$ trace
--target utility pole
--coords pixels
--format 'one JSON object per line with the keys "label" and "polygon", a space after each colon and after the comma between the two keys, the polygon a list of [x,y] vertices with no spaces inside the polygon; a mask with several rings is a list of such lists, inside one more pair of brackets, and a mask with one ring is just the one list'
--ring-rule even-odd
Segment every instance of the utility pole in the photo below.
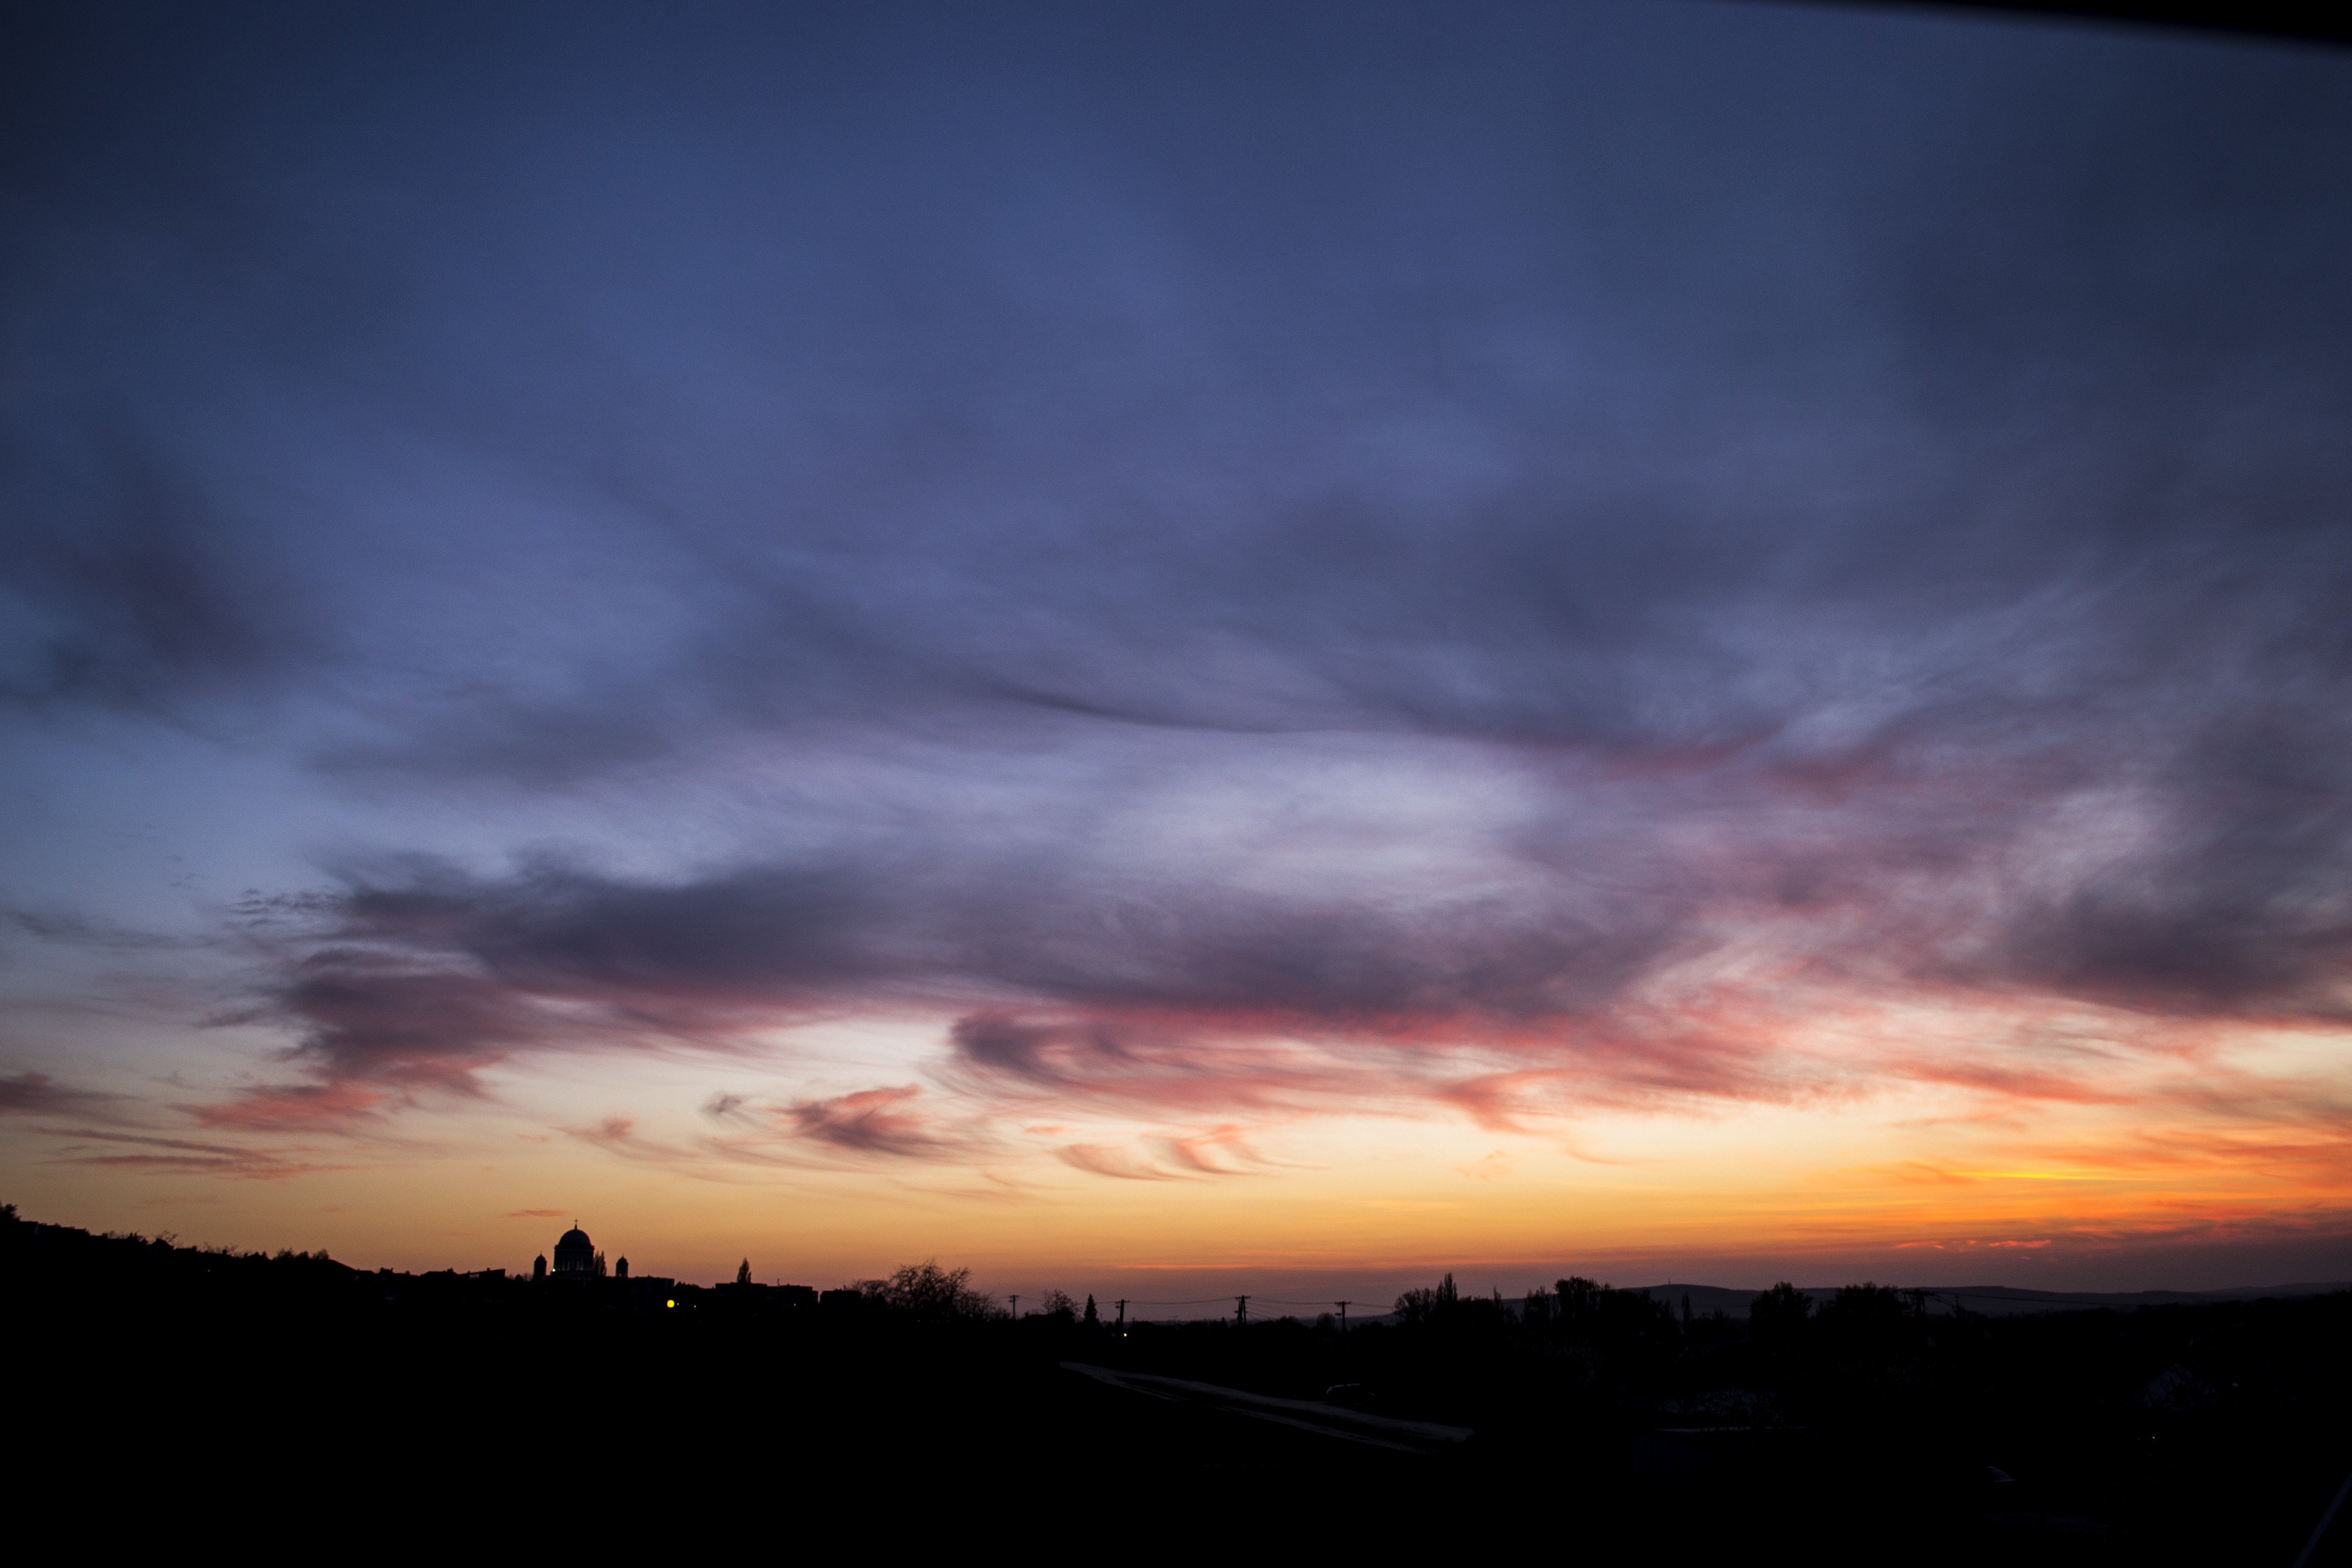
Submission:
{"label": "utility pole", "polygon": [[1236,1296],[1237,1306],[1236,1327],[1247,1325],[1247,1302],[1250,1298],[1246,1295]]}
{"label": "utility pole", "polygon": [[1336,1302],[1339,1311],[1340,1331],[1343,1335],[1347,1332],[1347,1318],[1348,1309],[1351,1303],[1346,1300]]}
{"label": "utility pole", "polygon": [[1009,1296],[1013,1319],[1017,1321],[1019,1317],[1018,1310],[1018,1301],[1020,1298],[1016,1293]]}
{"label": "utility pole", "polygon": [[1118,1319],[1117,1327],[1122,1337],[1125,1332],[1124,1326],[1125,1311],[1128,1305],[1127,1300],[1121,1299],[1116,1302],[1118,1312]]}

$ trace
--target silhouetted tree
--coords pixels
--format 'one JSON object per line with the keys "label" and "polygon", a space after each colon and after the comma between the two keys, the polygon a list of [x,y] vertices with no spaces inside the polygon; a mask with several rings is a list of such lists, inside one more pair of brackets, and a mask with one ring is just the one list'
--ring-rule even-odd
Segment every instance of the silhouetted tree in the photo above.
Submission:
{"label": "silhouetted tree", "polygon": [[1832,1300],[1820,1309],[1820,1321],[1850,1328],[1888,1326],[1912,1315],[1908,1305],[1897,1289],[1870,1282],[1843,1286]]}
{"label": "silhouetted tree", "polygon": [[1395,1300],[1393,1310],[1403,1323],[1416,1325],[1432,1323],[1450,1314],[1459,1302],[1458,1290],[1453,1275],[1449,1271],[1436,1287],[1409,1289]]}
{"label": "silhouetted tree", "polygon": [[1553,1316],[1562,1332],[1574,1337],[1587,1331],[1597,1315],[1599,1299],[1608,1288],[1582,1277],[1571,1277],[1556,1281]]}
{"label": "silhouetted tree", "polygon": [[1517,1324],[1496,1289],[1489,1297],[1462,1296],[1453,1275],[1448,1273],[1433,1287],[1406,1291],[1396,1300],[1394,1309],[1404,1325],[1444,1328],[1449,1334],[1474,1333],[1493,1335]]}
{"label": "silhouetted tree", "polygon": [[740,1286],[749,1286],[752,1281],[747,1258],[740,1263],[735,1283]]}
{"label": "silhouetted tree", "polygon": [[867,1280],[860,1289],[892,1312],[919,1321],[936,1323],[1003,1317],[991,1298],[969,1288],[970,1269],[945,1270],[934,1259],[903,1267],[887,1280]]}
{"label": "silhouetted tree", "polygon": [[1577,1276],[1558,1281],[1552,1305],[1558,1332],[1571,1342],[1591,1345],[1601,1350],[1622,1353],[1638,1350],[1657,1351],[1671,1343],[1675,1336],[1674,1315],[1665,1303],[1653,1300],[1646,1290],[1622,1290]]}
{"label": "silhouetted tree", "polygon": [[1750,1338],[1761,1346],[1777,1347],[1793,1343],[1813,1311],[1812,1299],[1784,1279],[1752,1300],[1749,1311]]}
{"label": "silhouetted tree", "polygon": [[1089,1294],[1086,1300],[1082,1321],[1088,1330],[1099,1328],[1099,1318],[1095,1299]]}
{"label": "silhouetted tree", "polygon": [[1894,1288],[1866,1282],[1843,1287],[1832,1300],[1822,1305],[1817,1315],[1820,1331],[1851,1371],[1868,1363],[1883,1364],[1899,1357],[1910,1338],[1916,1317],[1910,1303]]}

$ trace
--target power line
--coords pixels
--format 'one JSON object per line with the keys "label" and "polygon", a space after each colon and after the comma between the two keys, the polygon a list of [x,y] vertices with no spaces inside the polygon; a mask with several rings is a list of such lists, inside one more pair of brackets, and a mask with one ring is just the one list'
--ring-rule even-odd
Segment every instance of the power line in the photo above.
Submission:
{"label": "power line", "polygon": [[1181,1300],[1129,1299],[1129,1304],[1139,1306],[1167,1307],[1213,1305],[1219,1305],[1233,1300],[1234,1297],[1224,1296],[1216,1298],[1196,1299]]}
{"label": "power line", "polygon": [[[1215,1298],[1195,1299],[1180,1300],[1161,1300],[1129,1299],[1129,1304],[1137,1306],[1169,1307],[1218,1305],[1238,1300],[1234,1295]],[[1252,1292],[1246,1299],[1251,1301],[1298,1307],[1329,1308],[1342,1304],[1335,1299],[1323,1299],[1312,1300],[1299,1300],[1265,1297]],[[1349,1304],[1355,1304],[1352,1298]]]}

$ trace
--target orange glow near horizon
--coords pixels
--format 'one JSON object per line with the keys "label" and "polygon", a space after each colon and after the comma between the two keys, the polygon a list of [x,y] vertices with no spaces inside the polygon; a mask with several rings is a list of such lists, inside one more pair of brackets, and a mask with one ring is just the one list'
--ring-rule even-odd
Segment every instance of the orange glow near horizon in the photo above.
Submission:
{"label": "orange glow near horizon", "polygon": [[[787,1056],[646,1056],[505,1068],[483,1097],[276,1139],[263,1163],[170,1164],[221,1131],[65,1148],[17,1135],[6,1144],[12,1193],[26,1216],[245,1247],[320,1247],[362,1267],[524,1268],[574,1215],[639,1274],[719,1279],[748,1258],[757,1277],[830,1286],[935,1256],[995,1289],[1191,1301],[1238,1290],[1381,1293],[1444,1270],[1510,1294],[1574,1271],[1635,1283],[1670,1277],[1748,1288],[1779,1277],[2123,1288],[2214,1282],[2224,1263],[2185,1268],[2189,1253],[2324,1260],[2352,1217],[2352,1155],[2338,1116],[2340,1037],[2260,1027],[2179,1038],[2147,1023],[2077,1013],[2068,1024],[2107,1029],[2097,1094],[2047,1079],[2031,1094],[1993,1076],[1888,1072],[1763,1096],[1596,1105],[1519,1097],[1507,1117],[1479,1100],[1365,1085],[1326,1104],[1258,1104],[1204,1126],[1176,1107],[988,1096],[982,1085],[919,1081],[929,1039],[903,1020],[801,1031]],[[1916,1060],[1989,1023],[1954,1010],[1911,1007],[1877,1016],[1906,1041],[1879,1061]],[[789,1109],[819,1104],[925,1119],[882,1129],[870,1147],[809,1142]],[[860,1074],[899,1079],[898,1089],[812,1093]],[[1855,1014],[1820,1044],[1853,1060]],[[762,1120],[735,1107],[785,1107]]]}

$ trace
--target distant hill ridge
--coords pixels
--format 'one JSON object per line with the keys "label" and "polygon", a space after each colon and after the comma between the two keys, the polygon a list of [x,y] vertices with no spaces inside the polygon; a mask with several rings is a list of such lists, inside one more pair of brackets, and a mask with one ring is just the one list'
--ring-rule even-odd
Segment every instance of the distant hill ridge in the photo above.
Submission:
{"label": "distant hill ridge", "polygon": [[[1950,1313],[1957,1305],[1969,1312],[1993,1317],[2056,1310],[2101,1309],[2129,1310],[2143,1306],[2203,1304],[2266,1299],[2298,1299],[2352,1289],[2352,1282],[2320,1282],[2242,1287],[2207,1291],[2063,1292],[2000,1286],[1926,1287],[1930,1312]],[[1678,1310],[1685,1296],[1694,1315],[1720,1310],[1734,1317],[1744,1317],[1759,1290],[1674,1282],[1646,1287],[1619,1287],[1643,1290]],[[1819,1304],[1836,1296],[1838,1287],[1801,1288]]]}

